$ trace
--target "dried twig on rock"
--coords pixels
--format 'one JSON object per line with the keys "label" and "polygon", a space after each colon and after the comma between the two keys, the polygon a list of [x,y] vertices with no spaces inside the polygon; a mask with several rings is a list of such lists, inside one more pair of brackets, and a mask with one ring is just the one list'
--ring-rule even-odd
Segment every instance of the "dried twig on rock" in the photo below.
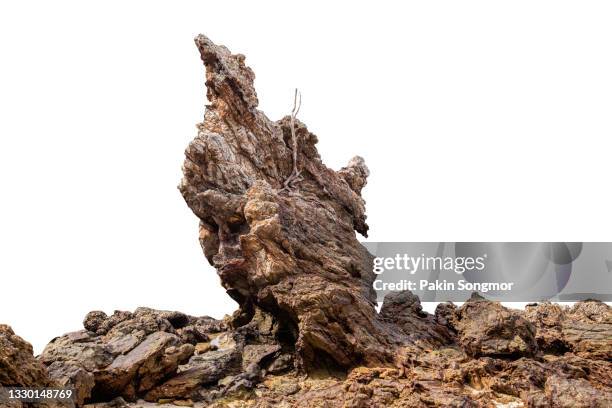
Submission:
{"label": "dried twig on rock", "polygon": [[301,94],[296,87],[294,95],[294,103],[290,118],[290,127],[292,139],[293,161],[293,169],[291,175],[284,181],[284,186],[281,191],[289,191],[297,186],[294,184],[304,179],[301,176],[301,172],[298,168],[298,138],[295,129],[295,122],[301,106]]}

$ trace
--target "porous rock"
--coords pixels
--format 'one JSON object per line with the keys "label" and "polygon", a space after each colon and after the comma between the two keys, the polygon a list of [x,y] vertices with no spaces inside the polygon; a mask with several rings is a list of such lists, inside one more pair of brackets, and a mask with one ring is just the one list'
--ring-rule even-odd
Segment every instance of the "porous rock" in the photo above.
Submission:
{"label": "porous rock", "polygon": [[[33,355],[32,345],[14,333],[11,327],[0,323],[0,391],[5,387],[43,388],[48,387],[61,387],[62,384],[55,382],[49,376],[45,365],[38,360]],[[16,401],[0,401],[0,407],[5,408],[69,408],[73,406],[72,402],[66,401],[47,401],[36,403]]]}
{"label": "porous rock", "polygon": [[471,299],[458,309],[454,326],[458,334],[458,341],[462,348],[472,357],[479,357],[483,356],[498,357],[510,356],[514,357],[533,356],[538,350],[535,335],[535,329],[532,324],[519,314],[509,310],[498,303],[477,299]]}
{"label": "porous rock", "polygon": [[47,371],[44,365],[39,361],[34,358],[31,344],[27,342],[15,334],[9,325],[0,324],[0,385],[5,386],[22,387],[45,386],[49,381]]}
{"label": "porous rock", "polygon": [[356,241],[355,232],[366,235],[365,206],[361,194],[369,172],[362,158],[352,158],[347,166],[335,172],[324,165],[316,149],[317,137],[292,115],[273,122],[258,110],[253,71],[245,65],[245,58],[199,35],[195,41],[206,68],[208,104],[196,138],[188,145],[180,191],[201,224],[199,238],[206,258],[217,270],[223,286],[240,307],[233,316],[223,320],[190,316],[180,312],[139,308],[134,311],[90,312],[83,323],[85,329],[53,339],[36,361],[30,347],[5,326],[0,327],[0,384],[41,384],[46,381],[77,388],[77,404],[89,403],[88,407],[187,406],[222,408],[287,407],[373,408],[384,407],[606,407],[611,405],[612,373],[611,307],[596,301],[579,302],[570,308],[548,303],[532,305],[520,312],[476,296],[458,308],[451,303],[439,304],[433,316],[423,311],[418,297],[406,291],[386,295],[380,313],[375,313],[371,255]]}
{"label": "porous rock", "polygon": [[298,120],[288,116],[276,121],[270,120],[259,110],[253,71],[246,65],[244,55],[234,54],[201,34],[195,40],[206,69],[207,96],[210,102],[206,107],[203,122],[198,125],[198,135],[185,150],[184,175],[179,187],[188,205],[200,221],[200,241],[205,255],[215,267],[228,294],[238,302],[244,315],[248,316],[254,305],[294,327],[297,366],[307,371],[331,361],[343,369],[362,364],[375,365],[392,363],[396,358],[395,350],[411,340],[397,335],[389,322],[378,317],[374,305],[372,257],[356,238],[355,232],[367,235],[365,203],[361,196],[369,171],[361,157],[352,158],[344,169],[335,171],[325,166],[316,148],[317,137]]}
{"label": "porous rock", "polygon": [[612,360],[612,307],[602,302],[594,300],[589,301],[579,302],[570,307],[547,303],[527,305],[524,315],[537,329],[536,338],[541,348],[551,353],[559,354],[570,351],[576,354],[593,359]]}

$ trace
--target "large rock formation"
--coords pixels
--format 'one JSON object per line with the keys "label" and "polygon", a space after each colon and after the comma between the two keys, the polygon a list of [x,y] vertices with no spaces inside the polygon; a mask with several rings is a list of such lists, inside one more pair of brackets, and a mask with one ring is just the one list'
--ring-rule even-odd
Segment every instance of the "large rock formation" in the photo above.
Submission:
{"label": "large rock formation", "polygon": [[406,342],[385,320],[378,317],[374,305],[372,258],[356,238],[355,231],[367,235],[365,204],[360,194],[369,173],[362,158],[354,157],[342,170],[334,171],[324,165],[316,149],[317,137],[292,115],[273,122],[257,109],[258,100],[253,83],[255,73],[245,65],[244,55],[232,55],[227,48],[213,44],[207,37],[199,35],[196,42],[206,69],[207,96],[210,101],[196,137],[187,148],[180,190],[189,206],[200,220],[200,242],[210,263],[214,265],[228,294],[240,304],[240,318],[248,320],[256,306],[279,318],[295,341],[298,367],[306,370],[314,368],[321,363],[333,363],[342,368],[391,363],[398,359],[395,349]]}
{"label": "large rock formation", "polygon": [[85,329],[54,338],[36,360],[29,345],[0,324],[0,386],[71,386],[77,390],[75,405],[91,408],[114,408],[143,406],[254,407],[607,407],[612,406],[612,309],[598,301],[580,302],[570,308],[548,303],[530,305],[523,311],[511,310],[476,295],[462,306],[440,303],[434,316],[423,311],[419,299],[409,291],[388,294],[378,314],[374,307],[372,258],[355,238],[355,231],[366,235],[364,203],[360,195],[369,171],[358,156],[337,172],[324,166],[316,150],[316,137],[293,115],[274,122],[258,111],[253,72],[245,64],[243,58],[199,35],[195,40],[205,65],[209,104],[195,140],[188,146],[180,190],[200,222],[200,243],[209,262],[214,265],[227,292],[241,305],[234,316],[219,320],[145,308],[108,315],[100,311],[89,312],[82,323]]}

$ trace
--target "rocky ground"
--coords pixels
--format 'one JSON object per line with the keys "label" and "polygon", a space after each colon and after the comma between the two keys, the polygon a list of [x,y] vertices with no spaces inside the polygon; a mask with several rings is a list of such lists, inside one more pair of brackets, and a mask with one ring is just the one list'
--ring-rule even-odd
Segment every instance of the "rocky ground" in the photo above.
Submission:
{"label": "rocky ground", "polygon": [[433,316],[423,312],[416,297],[405,291],[392,297],[382,306],[381,319],[408,320],[434,325],[448,336],[448,343],[406,356],[406,363],[400,366],[358,366],[345,370],[330,366],[303,372],[296,368],[296,345],[284,341],[282,327],[274,317],[258,309],[249,323],[236,327],[232,318],[220,321],[207,317],[194,317],[179,313],[140,308],[133,312],[115,312],[111,317],[95,311],[86,316],[83,330],[61,336],[51,341],[39,357],[33,357],[31,346],[13,333],[8,326],[0,326],[0,383],[5,386],[73,386],[78,392],[77,403],[89,408],[169,406],[249,407],[612,407],[612,311],[608,305],[595,301],[578,303],[570,308],[548,303],[530,305],[523,311],[506,309],[497,303],[475,298],[458,308],[450,304],[441,304]]}
{"label": "rocky ground", "polygon": [[[358,241],[354,231],[366,236],[368,228],[361,191],[370,172],[358,156],[337,172],[325,167],[316,149],[317,138],[297,118],[298,100],[291,115],[273,122],[258,110],[253,71],[245,65],[245,57],[215,44],[203,35],[195,39],[206,69],[207,104],[203,123],[198,124],[198,136],[187,146],[180,191],[200,223],[200,242],[207,260],[215,267],[226,291],[239,305],[239,311],[223,320],[144,308],[107,315],[97,310],[86,315],[83,330],[54,338],[39,357],[33,357],[31,346],[13,333],[8,326],[0,325],[0,386],[71,386],[77,391],[76,405],[91,408],[139,406],[292,407],[612,407],[612,314],[610,306],[596,301],[580,302],[570,308],[548,303],[530,305],[524,310],[511,310],[475,295],[459,308],[450,303],[439,305],[434,315],[423,312],[418,298],[407,291],[387,295],[379,314],[376,310],[371,256]],[[62,404],[50,403],[38,406],[53,408]],[[19,408],[21,403],[3,406]]]}

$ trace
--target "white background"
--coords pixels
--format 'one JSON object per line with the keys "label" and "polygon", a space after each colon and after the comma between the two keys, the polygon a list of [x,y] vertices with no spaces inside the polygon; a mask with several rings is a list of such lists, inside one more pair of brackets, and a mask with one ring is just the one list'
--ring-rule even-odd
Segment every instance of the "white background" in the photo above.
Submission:
{"label": "white background", "polygon": [[197,243],[197,222],[177,191],[185,145],[196,135],[195,123],[201,120],[205,103],[204,70],[192,39],[200,31],[235,52],[247,54],[247,62],[255,71],[261,109],[276,120],[290,111],[294,86],[303,91],[301,118],[320,138],[319,151],[329,166],[338,169],[357,153],[365,157],[372,173],[365,194],[372,240],[387,241],[549,241],[610,240],[610,150],[612,95],[612,6],[606,1],[573,2],[557,1],[313,2],[147,1],[3,2],[0,11],[0,322],[9,324],[39,352],[52,337],[79,328],[84,314],[91,310],[131,309],[143,305],[222,317],[236,306],[225,294],[213,269],[207,264]]}

